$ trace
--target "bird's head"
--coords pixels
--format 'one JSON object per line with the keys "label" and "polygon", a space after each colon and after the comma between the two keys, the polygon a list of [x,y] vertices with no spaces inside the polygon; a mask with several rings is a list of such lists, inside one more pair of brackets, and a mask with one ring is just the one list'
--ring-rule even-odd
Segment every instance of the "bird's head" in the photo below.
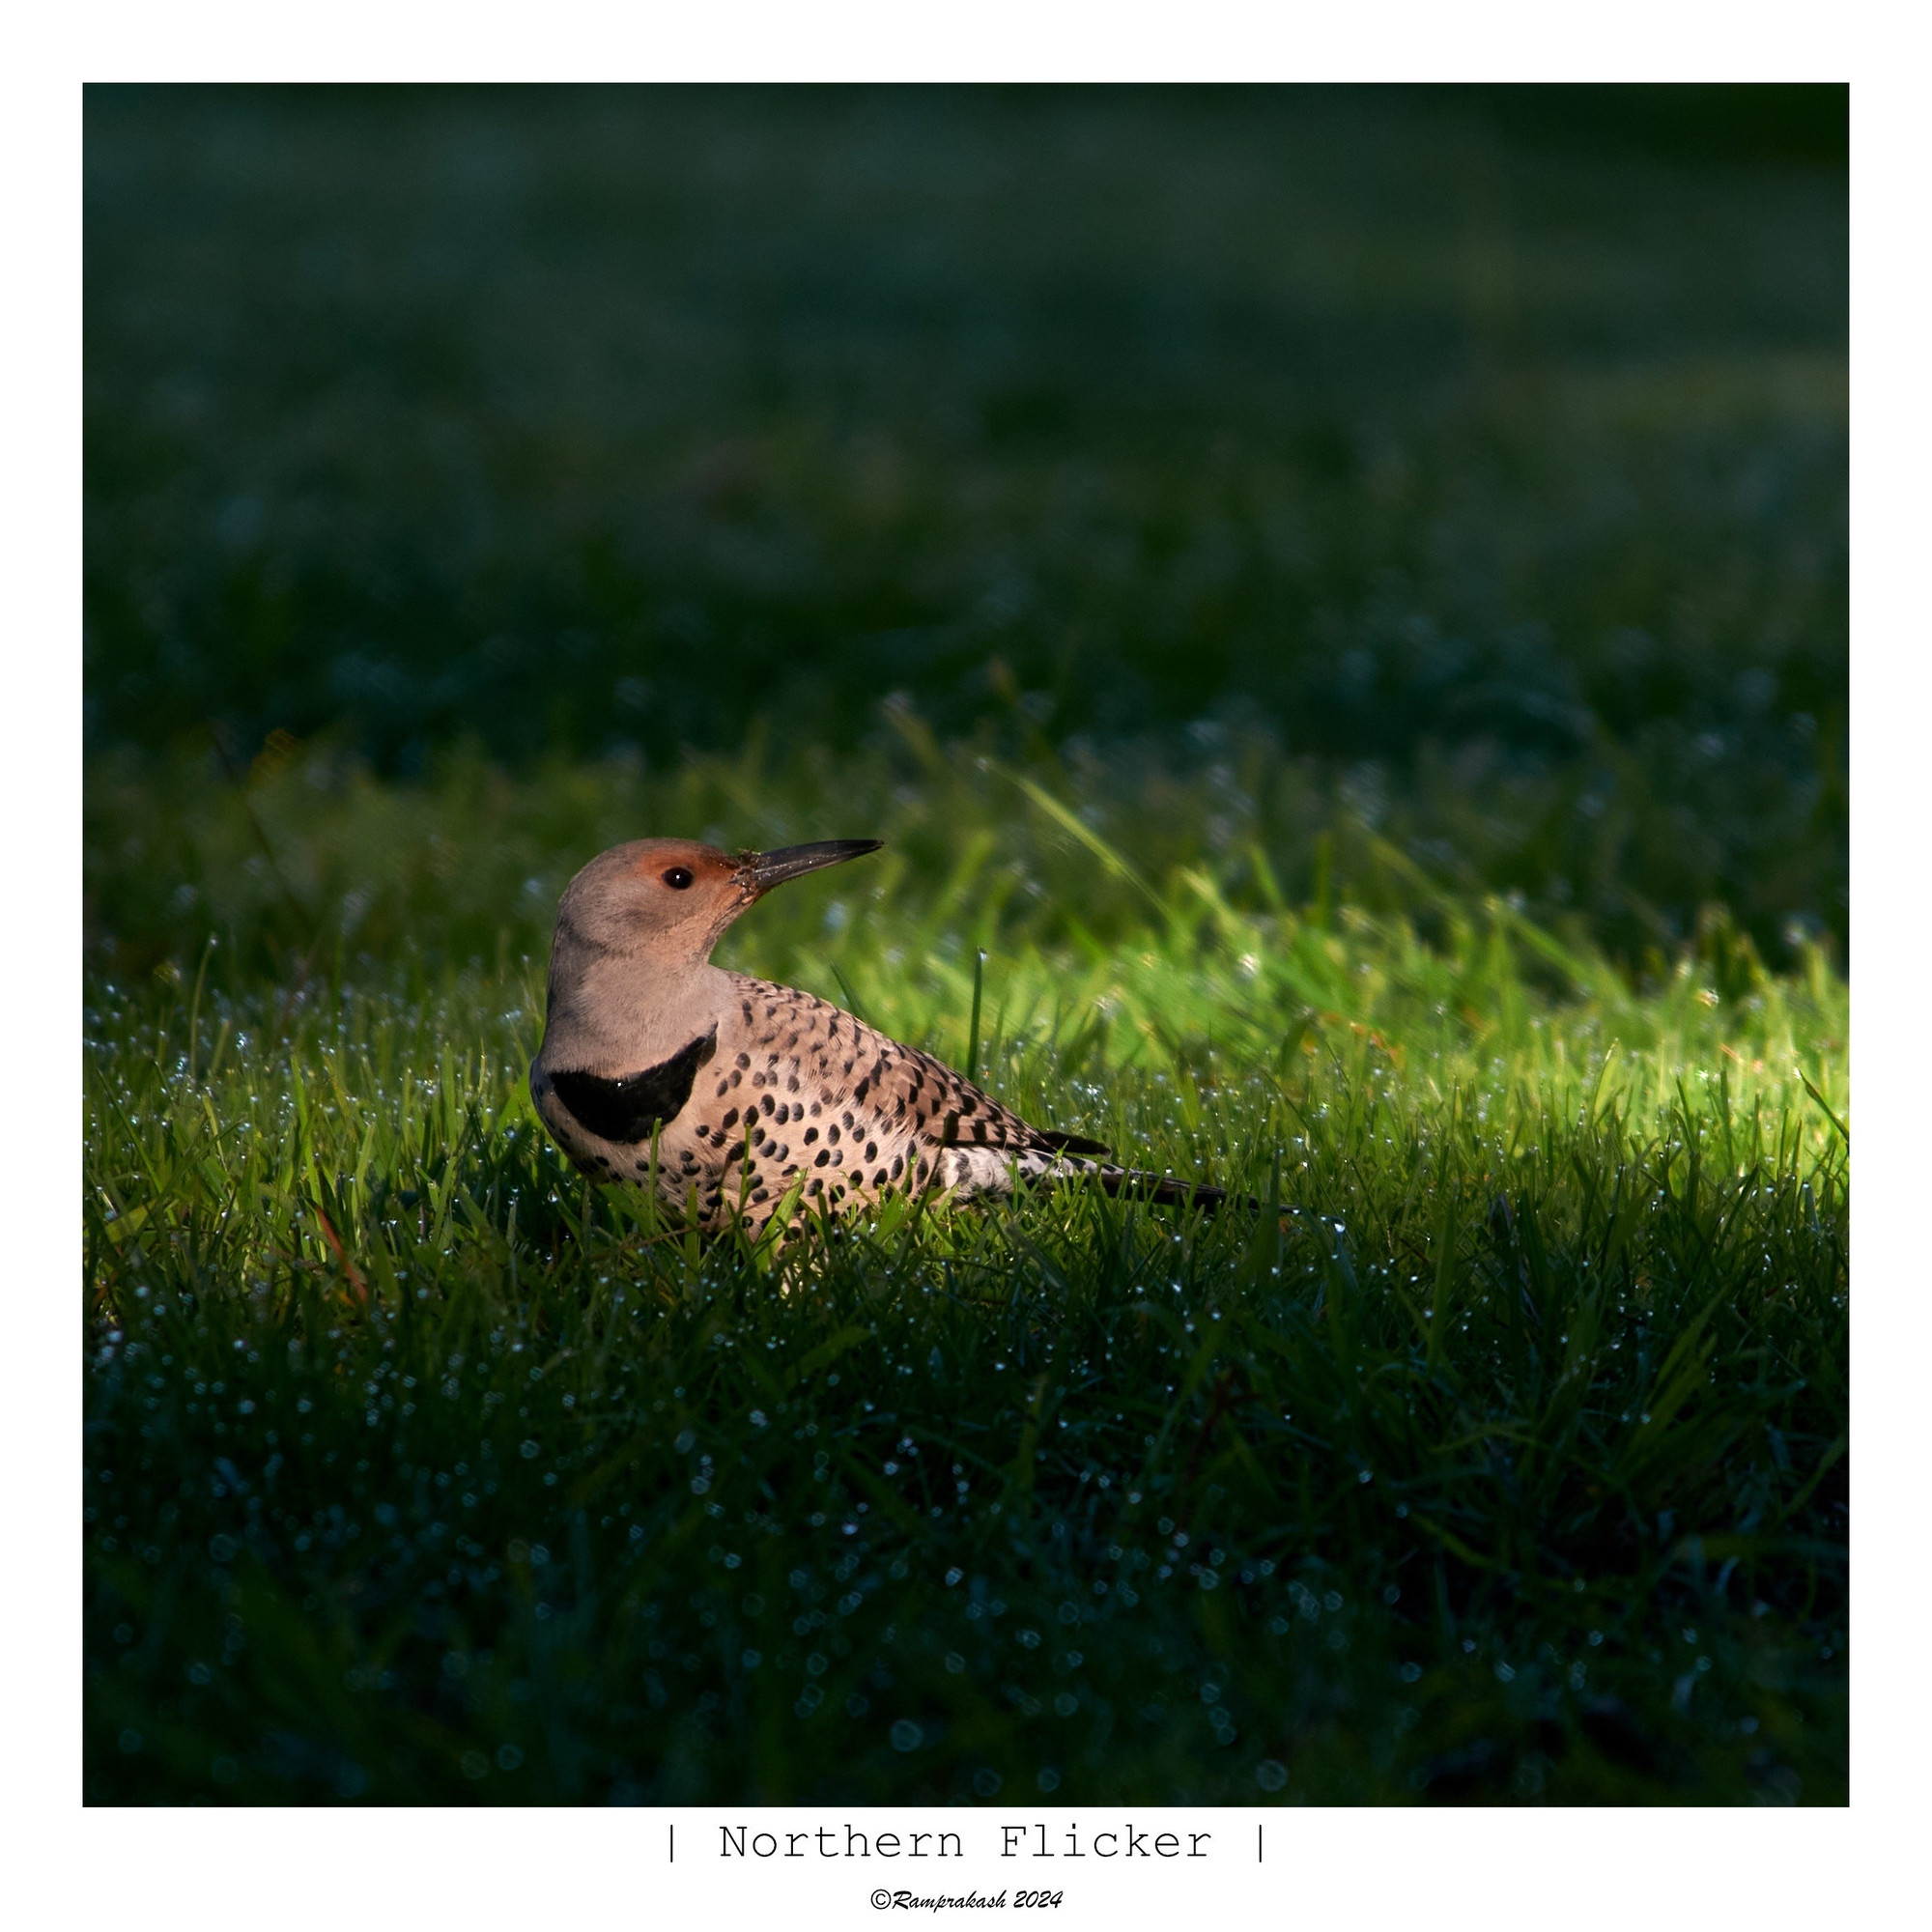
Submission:
{"label": "bird's head", "polygon": [[880,839],[829,840],[768,851],[729,854],[698,842],[677,839],[643,839],[612,847],[590,862],[570,882],[559,904],[558,932],[594,952],[636,956],[663,968],[702,964],[727,926],[759,896],[791,878],[879,849]]}

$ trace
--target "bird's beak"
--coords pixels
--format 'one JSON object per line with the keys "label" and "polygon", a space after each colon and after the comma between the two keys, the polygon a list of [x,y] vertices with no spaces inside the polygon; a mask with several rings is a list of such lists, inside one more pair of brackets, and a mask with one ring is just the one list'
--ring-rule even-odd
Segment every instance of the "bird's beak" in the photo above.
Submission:
{"label": "bird's beak", "polygon": [[883,841],[875,839],[848,839],[813,842],[762,853],[747,853],[740,861],[737,876],[749,897],[757,897],[779,885],[809,872],[850,860],[881,848]]}

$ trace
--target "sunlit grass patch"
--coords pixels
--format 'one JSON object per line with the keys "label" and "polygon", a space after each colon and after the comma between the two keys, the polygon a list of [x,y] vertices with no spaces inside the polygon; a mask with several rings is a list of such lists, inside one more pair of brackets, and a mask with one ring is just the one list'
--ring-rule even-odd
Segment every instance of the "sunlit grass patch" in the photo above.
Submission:
{"label": "sunlit grass patch", "polygon": [[[523,1083],[540,1014],[531,970],[423,964],[234,988],[209,970],[90,991],[86,1264],[90,1294],[90,1789],[97,1798],[883,1799],[1842,1798],[1845,1791],[1845,986],[1815,953],[1800,975],[1743,973],[1721,993],[1697,956],[1645,992],[1499,905],[1440,905],[1435,946],[1395,912],[1227,902],[1209,875],[1179,871],[1143,893],[1144,923],[1110,945],[1016,934],[983,967],[980,1074],[1032,1117],[1260,1197],[1263,1212],[1179,1213],[1057,1186],[989,1209],[887,1209],[824,1240],[753,1255],[569,1173],[533,1121]],[[970,894],[887,869],[857,944],[805,901],[742,947],[960,1062],[972,1051]]]}

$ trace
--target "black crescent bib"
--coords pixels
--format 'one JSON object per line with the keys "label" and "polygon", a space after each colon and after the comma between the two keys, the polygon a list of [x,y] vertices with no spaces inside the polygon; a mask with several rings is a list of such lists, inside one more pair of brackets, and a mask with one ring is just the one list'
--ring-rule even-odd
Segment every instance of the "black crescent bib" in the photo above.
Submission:
{"label": "black crescent bib", "polygon": [[696,1037],[665,1063],[614,1080],[578,1069],[552,1074],[551,1085],[561,1104],[584,1129],[610,1143],[631,1146],[648,1139],[660,1124],[673,1120],[688,1102],[697,1069],[712,1058],[716,1049],[716,1026],[705,1036]]}

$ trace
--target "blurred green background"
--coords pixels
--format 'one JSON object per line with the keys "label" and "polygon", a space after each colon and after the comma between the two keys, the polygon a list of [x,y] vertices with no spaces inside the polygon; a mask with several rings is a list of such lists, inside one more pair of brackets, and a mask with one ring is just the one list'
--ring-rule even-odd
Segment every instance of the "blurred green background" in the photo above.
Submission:
{"label": "blurred green background", "polygon": [[[1846,935],[1846,96],[1843,89],[91,90],[86,108],[86,716],[91,936],[110,950],[191,958],[213,912],[186,825],[233,811],[238,778],[303,744],[307,780],[278,850],[278,898],[348,786],[497,777],[539,817],[563,770],[599,772],[619,800],[696,755],[751,753],[754,792],[801,798],[805,833],[875,833],[920,780],[919,747],[1023,762],[1149,867],[1205,862],[1252,903],[1256,848],[1294,898],[1375,834],[1446,887],[1506,895],[1655,975],[1721,905],[1774,967],[1801,935]],[[706,824],[553,823],[528,865],[547,896],[598,835],[761,832],[729,812]],[[378,895],[369,866],[334,889]]]}

